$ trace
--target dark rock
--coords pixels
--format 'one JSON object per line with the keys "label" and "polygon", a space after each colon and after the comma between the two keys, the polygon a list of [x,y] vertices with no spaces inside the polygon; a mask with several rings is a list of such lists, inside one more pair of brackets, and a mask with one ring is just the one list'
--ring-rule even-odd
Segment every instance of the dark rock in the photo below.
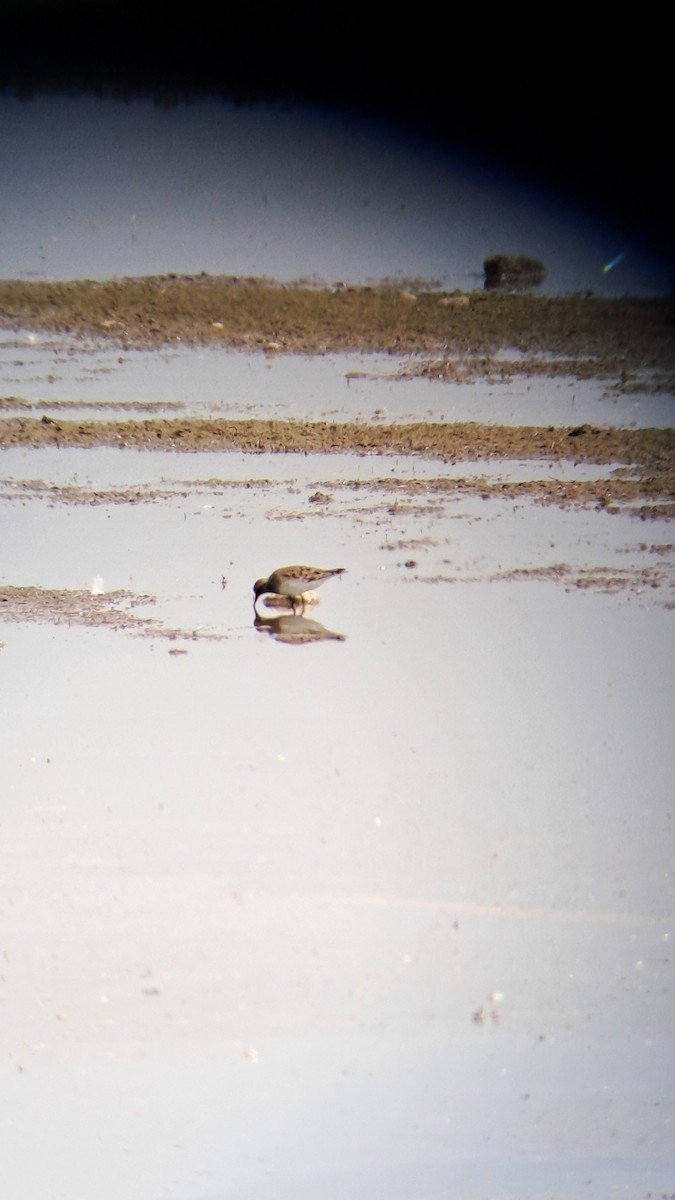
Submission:
{"label": "dark rock", "polygon": [[524,256],[499,254],[488,257],[484,262],[485,284],[485,289],[506,288],[519,288],[525,289],[538,286],[544,282],[548,273],[546,266],[540,260]]}

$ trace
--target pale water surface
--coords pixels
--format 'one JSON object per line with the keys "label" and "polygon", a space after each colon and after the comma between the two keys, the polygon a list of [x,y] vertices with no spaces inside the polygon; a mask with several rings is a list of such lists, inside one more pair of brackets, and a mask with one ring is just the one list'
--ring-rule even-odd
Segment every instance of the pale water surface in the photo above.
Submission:
{"label": "pale water surface", "polygon": [[[482,287],[483,260],[491,253],[527,254],[542,259],[550,269],[546,289],[556,294],[592,290],[598,295],[651,294],[671,288],[670,262],[645,253],[633,235],[491,166],[489,162],[441,154],[433,145],[397,135],[394,128],[300,107],[234,104],[205,99],[163,108],[150,102],[40,95],[29,101],[0,97],[0,277],[51,279],[195,272],[359,282],[401,275],[440,281],[448,288]],[[602,269],[624,255],[609,273]]]}
{"label": "pale water surface", "polygon": [[[129,612],[156,620],[155,632],[2,621],[0,660],[0,1128],[4,1189],[18,1200],[346,1200],[501,1200],[642,1197],[675,1192],[673,708],[675,556],[671,522],[468,495],[394,494],[376,481],[453,474],[514,478],[602,477],[559,462],[450,464],[391,457],[144,454],[124,449],[48,449],[0,454],[1,585],[129,591],[143,600]],[[177,269],[350,276],[352,263],[378,277],[395,270],[468,274],[489,248],[541,252],[531,215],[504,194],[491,201],[489,234],[466,233],[460,258],[443,208],[452,176],[442,170],[430,192],[420,164],[364,136],[355,174],[353,130],[342,133],[343,160],[336,156],[331,125],[316,156],[296,155],[286,113],[258,173],[233,172],[260,144],[257,112],[204,113],[202,134],[188,121],[198,110],[46,101],[3,107],[3,210],[2,275],[69,277]],[[668,397],[614,397],[592,384],[441,385],[346,377],[401,365],[360,356],[272,360],[210,352],[123,356],[26,340],[2,339],[0,391],[35,404],[147,401],[224,414],[402,418],[672,424]],[[303,617],[344,638],[288,645],[254,625],[252,582],[281,563],[301,561],[348,568]],[[354,227],[352,205],[371,198],[365,226]],[[277,180],[291,166],[299,179],[286,195]],[[103,490],[118,489],[120,503],[100,503]],[[319,486],[333,499],[311,502]]]}
{"label": "pale water surface", "polygon": [[[251,459],[251,489],[201,488],[160,504],[64,505],[37,499],[5,500],[3,579],[57,587],[126,587],[159,600],[136,611],[187,631],[175,641],[112,631],[5,625],[2,656],[4,928],[5,1167],[27,1197],[40,1195],[47,1168],[67,1196],[191,1197],[308,1196],[570,1196],[591,1180],[593,1195],[636,1195],[635,1187],[667,1187],[673,1171],[672,972],[673,753],[672,554],[664,590],[633,584],[611,595],[554,581],[489,581],[495,573],[556,563],[627,570],[654,565],[635,519],[479,500],[403,504],[395,516],[377,491],[318,514],[306,503],[313,473],[331,460],[308,461],[306,481],[271,483],[271,459]],[[303,646],[281,645],[254,628],[250,585],[270,564],[300,557],[348,566],[348,575],[327,585],[311,617],[347,639]],[[163,479],[209,478],[202,455],[160,455]],[[52,456],[77,467],[81,451],[22,454],[38,470]],[[30,1153],[37,1126],[48,1131],[39,1162]],[[128,453],[107,451],[107,476]],[[650,545],[669,536],[657,523],[648,527]]]}
{"label": "pale water surface", "polygon": [[[100,416],[104,404],[108,417],[209,416],[346,421],[363,420],[384,423],[412,421],[480,421],[510,425],[573,425],[584,422],[627,427],[670,427],[674,421],[675,403],[671,395],[641,391],[622,393],[612,381],[521,376],[510,380],[480,381],[472,384],[400,377],[403,370],[415,365],[415,359],[382,354],[270,355],[220,349],[178,347],[160,351],[132,350],[64,336],[0,330],[0,386],[5,394],[5,412],[12,413],[10,396],[46,411],[59,410],[64,418]],[[140,402],[153,410],[135,411]]]}

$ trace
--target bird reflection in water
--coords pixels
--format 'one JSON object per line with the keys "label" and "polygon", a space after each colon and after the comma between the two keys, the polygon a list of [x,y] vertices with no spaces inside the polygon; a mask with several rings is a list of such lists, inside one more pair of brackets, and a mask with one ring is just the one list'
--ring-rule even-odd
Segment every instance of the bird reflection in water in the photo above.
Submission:
{"label": "bird reflection in water", "polygon": [[346,641],[345,635],[329,630],[319,622],[294,612],[287,612],[275,617],[265,617],[256,612],[254,619],[254,628],[268,633],[277,640],[289,644],[305,644],[325,640]]}

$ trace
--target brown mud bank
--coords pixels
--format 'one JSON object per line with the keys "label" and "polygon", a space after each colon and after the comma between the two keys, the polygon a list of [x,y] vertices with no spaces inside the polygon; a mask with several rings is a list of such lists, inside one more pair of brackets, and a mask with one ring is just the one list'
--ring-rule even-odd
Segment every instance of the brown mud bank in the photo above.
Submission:
{"label": "brown mud bank", "polygon": [[47,615],[51,624],[60,624],[99,627],[105,625],[117,629],[146,629],[155,625],[152,620],[137,616],[132,610],[138,605],[146,605],[155,603],[155,598],[150,596],[137,596],[127,591],[116,591],[104,595],[82,590],[48,589],[31,586],[17,586],[1,585],[0,590],[0,617],[7,621],[20,622],[40,621]]}
{"label": "brown mud bank", "polygon": [[588,296],[557,297],[481,292],[444,294],[418,281],[403,287],[387,283],[366,287],[311,287],[235,277],[166,276],[102,281],[40,282],[0,281],[0,327],[48,331],[103,338],[128,347],[210,344],[251,350],[312,354],[345,351],[462,356],[479,368],[479,360],[511,349],[524,357],[518,368],[527,375],[527,356],[546,355],[564,359],[570,375],[596,373],[604,379],[613,374],[625,383],[633,373],[658,373],[671,382],[675,368],[674,307],[668,298],[603,300]]}
{"label": "brown mud bank", "polygon": [[[441,460],[445,463],[527,460],[563,461],[616,467],[611,477],[597,480],[494,482],[480,478],[409,481],[386,480],[384,486],[412,490],[421,487],[429,491],[478,492],[482,495],[515,499],[528,494],[548,504],[594,504],[615,512],[614,506],[641,503],[640,516],[675,516],[675,429],[625,429],[610,427],[504,426],[469,423],[422,423],[386,426],[351,423],[208,419],[148,419],[133,421],[59,421],[45,416],[41,420],[21,417],[0,419],[0,449],[15,446],[77,448],[103,446],[151,451],[317,454],[398,455]],[[53,499],[92,503],[126,502],[130,497],[109,492],[85,497],[60,491]],[[149,489],[151,498],[160,495],[155,489]],[[134,492],[134,502],[144,497]]]}
{"label": "brown mud bank", "polygon": [[496,458],[513,459],[572,459],[577,462],[636,464],[654,471],[671,471],[675,465],[675,429],[626,429],[585,424],[578,426],[503,426],[475,422],[437,423],[420,422],[387,426],[350,422],[208,418],[161,418],[137,420],[62,420],[44,416],[40,419],[21,417],[0,419],[0,448],[22,445],[36,448],[48,445],[66,447],[110,446],[148,450],[207,451],[237,451],[249,453],[340,453],[413,455],[455,461]]}
{"label": "brown mud bank", "polygon": [[[136,594],[125,590],[102,593],[80,590],[44,588],[29,586],[0,585],[0,619],[9,624],[45,624],[73,627],[106,628],[136,636],[167,639],[172,642],[177,639],[221,641],[224,635],[201,629],[187,630],[166,627],[160,620],[137,614],[134,610],[139,606],[146,607],[156,604],[156,596]],[[174,648],[170,653],[185,653]]]}

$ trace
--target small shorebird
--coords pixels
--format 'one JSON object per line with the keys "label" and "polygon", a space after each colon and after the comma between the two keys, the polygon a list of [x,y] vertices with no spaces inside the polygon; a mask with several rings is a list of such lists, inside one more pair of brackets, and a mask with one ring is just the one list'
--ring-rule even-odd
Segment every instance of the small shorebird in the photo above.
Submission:
{"label": "small shorebird", "polygon": [[290,597],[294,607],[297,600],[303,601],[303,594],[318,587],[331,577],[345,573],[345,568],[323,569],[306,566],[290,566],[276,569],[268,578],[259,579],[254,585],[254,605],[260,595],[273,594]]}

